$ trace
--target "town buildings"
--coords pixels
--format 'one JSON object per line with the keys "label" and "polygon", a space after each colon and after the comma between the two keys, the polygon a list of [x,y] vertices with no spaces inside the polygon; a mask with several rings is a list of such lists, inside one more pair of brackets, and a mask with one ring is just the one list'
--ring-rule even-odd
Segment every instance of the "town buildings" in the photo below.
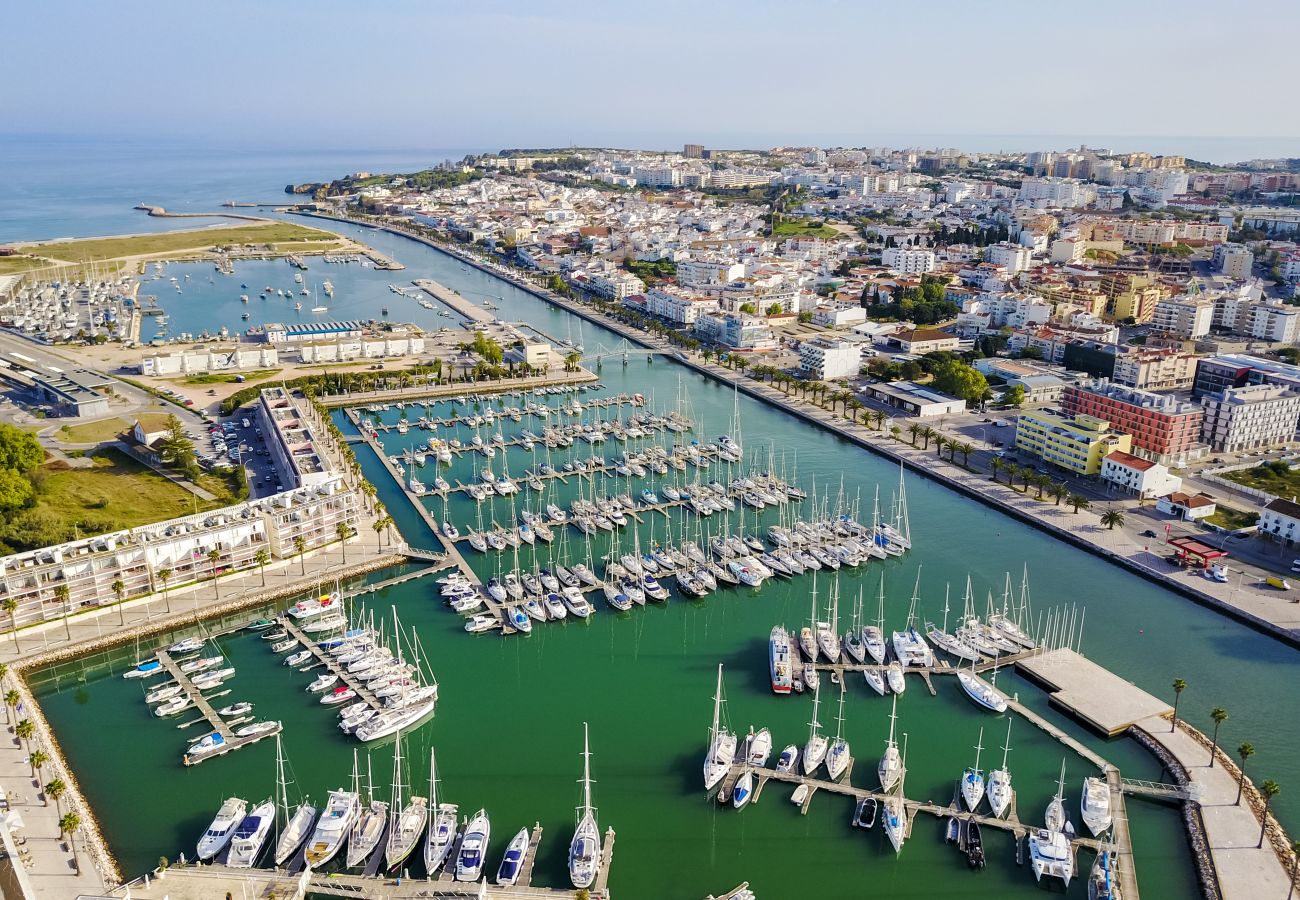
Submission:
{"label": "town buildings", "polygon": [[858,342],[845,339],[826,336],[820,336],[800,342],[799,351],[800,367],[814,377],[821,380],[833,380],[853,377],[858,374],[862,361],[861,346]]}
{"label": "town buildings", "polygon": [[1300,393],[1282,385],[1256,384],[1239,387],[1230,387],[1202,396],[1201,401],[1204,411],[1203,438],[1215,452],[1237,452],[1273,446],[1294,439],[1300,416]]}
{"label": "town buildings", "polygon": [[1072,417],[1088,416],[1109,422],[1112,429],[1127,433],[1131,438],[1131,452],[1157,462],[1180,465],[1207,452],[1200,442],[1204,412],[1199,405],[1168,395],[1145,391],[1097,380],[1066,387],[1060,401],[1061,410]]}
{"label": "town buildings", "polygon": [[1178,490],[1183,482],[1181,478],[1171,474],[1165,465],[1120,451],[1113,451],[1103,458],[1100,471],[1100,478],[1142,499],[1161,497]]}
{"label": "town buildings", "polygon": [[1111,428],[1108,421],[1085,415],[1072,418],[1039,411],[1020,413],[1016,426],[1016,448],[1040,457],[1044,460],[1080,475],[1095,475],[1100,472],[1102,458],[1115,451],[1129,452],[1131,448],[1131,436]]}

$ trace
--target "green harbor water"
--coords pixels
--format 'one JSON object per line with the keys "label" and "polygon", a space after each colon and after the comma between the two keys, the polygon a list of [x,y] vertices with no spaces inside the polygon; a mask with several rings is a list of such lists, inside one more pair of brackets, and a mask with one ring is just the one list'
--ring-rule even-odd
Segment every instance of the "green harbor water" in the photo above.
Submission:
{"label": "green harbor water", "polygon": [[[790,788],[771,782],[758,803],[739,813],[705,799],[700,772],[717,663],[726,665],[727,718],[736,731],[768,726],[778,748],[807,740],[811,697],[773,697],[767,679],[767,634],[775,622],[796,628],[808,619],[812,578],[806,575],[751,591],[725,587],[702,601],[672,600],[619,615],[595,595],[592,619],[540,625],[529,636],[466,635],[460,618],[439,603],[432,580],[418,580],[364,599],[380,615],[395,605],[405,625],[416,629],[442,690],[436,716],[405,739],[417,787],[426,787],[428,749],[437,747],[442,800],[458,803],[464,816],[484,806],[493,818],[492,871],[512,833],[539,821],[546,830],[533,883],[564,887],[566,852],[580,787],[582,722],[589,722],[600,824],[618,831],[609,888],[619,898],[700,897],[748,879],[758,896],[1027,897],[1037,890],[1028,867],[1017,867],[1009,835],[987,832],[988,867],[975,874],[943,839],[940,821],[923,815],[897,857],[880,831],[853,831],[850,800],[819,794],[805,818],[787,801]],[[1286,824],[1300,817],[1300,783],[1293,749],[1300,733],[1290,681],[1295,651],[917,476],[908,476],[907,491],[914,551],[840,576],[842,622],[861,587],[872,615],[881,572],[887,582],[887,626],[902,626],[918,568],[923,615],[938,620],[949,583],[956,603],[969,574],[980,602],[1027,566],[1035,610],[1070,605],[1087,610],[1082,652],[1155,694],[1166,694],[1173,677],[1188,679],[1181,710],[1201,727],[1215,704],[1228,708],[1223,744],[1255,743],[1251,772],[1283,783],[1276,807]],[[187,770],[179,761],[184,745],[202,731],[149,715],[140,683],[119,678],[137,652],[126,647],[33,675],[39,698],[125,872],[132,876],[192,848],[224,796],[259,801],[274,789],[274,744],[268,741]],[[768,458],[805,488],[858,500],[869,510],[877,484],[885,507],[899,483],[897,469],[881,459],[661,358],[605,361],[600,394],[643,392],[660,411],[686,401],[702,442],[729,430],[738,403],[746,457]],[[349,780],[355,743],[336,730],[334,715],[303,690],[312,676],[287,670],[256,635],[238,632],[219,642],[237,670],[227,701],[252,700],[259,719],[280,719],[297,787],[318,799]],[[936,678],[936,698],[913,679],[899,704],[899,731],[907,733],[909,797],[947,802],[983,728],[984,769],[998,765],[1007,723],[972,706],[952,679]],[[433,277],[473,298],[493,297],[500,315],[585,344],[589,351],[618,339],[441,254],[394,236],[341,227],[409,266],[402,278]],[[1173,808],[1132,799],[1128,803],[1141,889],[1146,899],[1193,897],[1195,880],[1180,818]],[[1013,724],[1010,761],[1022,821],[1040,821],[1065,756],[1067,805],[1077,822],[1078,786],[1090,767],[1027,722]],[[843,726],[856,758],[853,782],[870,787],[888,729],[889,701],[849,678]],[[1050,708],[1042,691],[1004,672],[997,684],[1116,763],[1128,777],[1160,779],[1160,766],[1131,740],[1104,741]],[[359,447],[363,467],[411,544],[431,547],[433,538],[373,453]],[[543,500],[530,492],[481,506],[485,524],[551,500],[565,506],[577,495],[579,479],[550,483]],[[654,513],[640,527],[642,543],[678,537],[694,518]],[[473,527],[480,512],[469,499],[425,500],[433,516]],[[378,794],[387,797],[394,748],[389,740],[369,749]],[[445,476],[467,482],[487,461],[475,453],[458,459]],[[389,456],[428,437],[415,429],[381,436]],[[585,541],[570,528],[566,547],[552,546],[555,557],[585,557]],[[511,448],[504,458],[512,475],[539,461],[534,454]],[[629,491],[626,481],[597,479],[584,494]],[[470,560],[485,576],[514,561],[490,556]],[[580,442],[551,456],[554,465],[594,449]],[[823,702],[820,721],[834,732],[835,704]],[[501,423],[507,437],[539,422]],[[624,449],[612,441],[593,451],[611,457]],[[375,309],[393,296],[376,284]],[[728,480],[717,465],[699,478]],[[610,410],[583,413],[583,420],[614,416]],[[823,598],[830,580],[821,573],[817,590]],[[1067,895],[1087,896],[1081,879]],[[811,516],[811,500],[793,510]],[[373,553],[373,534],[360,542]]]}

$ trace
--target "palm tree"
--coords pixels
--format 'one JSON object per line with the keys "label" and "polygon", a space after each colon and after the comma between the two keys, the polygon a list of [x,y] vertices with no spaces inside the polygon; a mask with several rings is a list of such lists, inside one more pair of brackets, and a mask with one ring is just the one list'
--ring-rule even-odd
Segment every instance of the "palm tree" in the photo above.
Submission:
{"label": "palm tree", "polygon": [[60,837],[66,834],[74,856],[74,867],[79,876],[80,870],[75,840],[75,833],[82,823],[77,813],[70,811],[59,818]]}
{"label": "palm tree", "polygon": [[16,650],[20,648],[17,635],[16,616],[16,611],[19,605],[17,600],[12,597],[6,597],[0,604],[8,615],[10,620],[11,630]]}
{"label": "palm tree", "polygon": [[1022,472],[1022,468],[1018,463],[1012,462],[1005,462],[1004,467],[1008,476],[1007,486],[1016,490],[1015,480]]}
{"label": "palm tree", "polygon": [[969,467],[969,455],[976,450],[974,445],[969,442],[959,442],[952,448],[952,452],[960,452],[963,457],[963,467]]}
{"label": "palm tree", "polygon": [[1300,868],[1300,840],[1292,842],[1292,848],[1293,859],[1290,876],[1290,884],[1288,894],[1286,900],[1292,900],[1294,893],[1295,885],[1297,878],[1297,873]]}
{"label": "palm tree", "polygon": [[1066,498],[1070,493],[1069,489],[1064,483],[1054,482],[1050,487],[1048,491],[1055,501],[1055,505],[1059,506],[1062,500]]}
{"label": "palm tree", "polygon": [[992,473],[993,481],[998,482],[999,480],[999,473],[1006,467],[1006,463],[1000,457],[994,457],[991,461],[990,466]]}
{"label": "palm tree", "polygon": [[1113,530],[1117,526],[1124,526],[1126,519],[1125,514],[1120,510],[1109,506],[1100,518],[1101,524],[1105,525],[1109,530]]}
{"label": "palm tree", "polygon": [[931,441],[935,438],[938,433],[931,426],[923,426],[920,432],[920,435],[924,442],[923,449],[928,450]]}
{"label": "palm tree", "polygon": [[1268,825],[1269,811],[1272,798],[1281,792],[1281,786],[1275,781],[1270,779],[1261,784],[1260,791],[1265,799],[1265,806],[1262,812],[1261,819],[1261,828],[1260,837],[1257,845],[1257,849],[1262,848],[1263,841],[1267,830]]}
{"label": "palm tree", "polygon": [[305,576],[305,551],[307,546],[305,538],[302,535],[294,536],[293,543],[297,555],[299,555],[302,568],[302,575]]}
{"label": "palm tree", "polygon": [[7,720],[11,721],[21,700],[21,696],[16,689],[10,688],[4,695],[4,702],[7,709]]}
{"label": "palm tree", "polygon": [[70,590],[66,583],[61,583],[54,588],[54,597],[59,601],[63,608],[63,619],[65,626],[65,636],[70,642],[70,629],[69,625],[70,605]]}
{"label": "palm tree", "polygon": [[936,447],[937,455],[942,459],[943,452],[948,446],[950,442],[949,439],[940,434],[935,434],[933,442]]}
{"label": "palm tree", "polygon": [[262,587],[266,585],[265,568],[271,559],[269,551],[265,548],[260,548],[254,555],[254,561],[258,566],[260,571]]}
{"label": "palm tree", "polygon": [[122,605],[125,592],[125,583],[119,579],[112,583],[111,588],[115,595],[119,611],[120,625],[124,626],[124,611]]}
{"label": "palm tree", "polygon": [[1048,476],[1036,472],[1033,476],[1033,481],[1038,492],[1037,499],[1041,501],[1044,495],[1044,491],[1052,482]]}
{"label": "palm tree", "polygon": [[67,785],[57,776],[47,783],[44,788],[44,792],[47,799],[53,800],[56,804],[56,814],[61,813],[60,802],[61,798],[67,790]]}
{"label": "palm tree", "polygon": [[170,608],[168,588],[168,583],[173,574],[173,570],[169,568],[163,568],[157,572],[157,579],[161,582],[165,601],[166,611],[170,614]]}
{"label": "palm tree", "polygon": [[208,552],[206,557],[210,564],[214,589],[214,598],[219,599],[218,579],[217,566],[221,558],[221,554],[219,550],[214,548]]}
{"label": "palm tree", "polygon": [[35,725],[30,719],[23,719],[18,722],[14,729],[15,736],[24,743],[24,748],[30,751],[27,742],[35,735]]}
{"label": "palm tree", "polygon": [[906,428],[910,436],[910,442],[915,447],[917,443],[919,435],[923,428],[921,424],[917,423],[913,423]]}
{"label": "palm tree", "polygon": [[376,534],[377,547],[380,546],[382,532],[383,533],[386,529],[385,519],[388,517],[377,517],[372,523],[372,527]]}
{"label": "palm tree", "polygon": [[871,418],[873,419],[875,426],[878,430],[882,427],[884,422],[888,417],[884,411],[876,410],[871,413]]}
{"label": "palm tree", "polygon": [[33,777],[37,780],[38,788],[38,792],[44,790],[44,786],[42,782],[40,772],[41,768],[49,762],[49,756],[45,751],[38,749],[31,752],[28,757],[29,764],[32,770]]}
{"label": "palm tree", "polygon": [[1076,514],[1082,509],[1090,508],[1091,504],[1090,500],[1086,497],[1080,494],[1072,493],[1066,498],[1066,503],[1071,506]]}
{"label": "palm tree", "polygon": [[1175,702],[1174,706],[1171,731],[1176,729],[1178,718],[1178,710],[1181,694],[1187,687],[1187,682],[1181,678],[1176,678],[1172,683],[1172,687],[1175,693]]}
{"label": "palm tree", "polygon": [[343,556],[343,562],[346,566],[346,543],[355,533],[355,529],[349,524],[345,522],[339,522],[336,528],[336,533],[341,543],[341,548]]}
{"label": "palm tree", "polygon": [[1214,722],[1214,728],[1209,767],[1214,768],[1217,751],[1217,738],[1222,722],[1228,718],[1228,713],[1223,707],[1215,707],[1211,712],[1211,717]]}
{"label": "palm tree", "polygon": [[1237,749],[1237,753],[1241,760],[1241,764],[1239,768],[1239,787],[1235,805],[1239,805],[1244,787],[1245,773],[1245,766],[1249,758],[1254,755],[1255,749],[1250,742],[1243,742]]}

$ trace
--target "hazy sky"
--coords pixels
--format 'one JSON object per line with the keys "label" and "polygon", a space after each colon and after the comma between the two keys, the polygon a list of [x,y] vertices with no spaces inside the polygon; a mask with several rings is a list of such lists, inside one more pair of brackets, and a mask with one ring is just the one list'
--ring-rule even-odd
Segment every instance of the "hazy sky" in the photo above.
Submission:
{"label": "hazy sky", "polygon": [[1295,61],[1269,36],[1296,35],[1300,10],[1297,0],[1024,2],[1017,0],[893,2],[666,0],[623,2],[340,0],[219,0],[213,3],[141,0],[45,0],[6,5],[0,67],[0,132],[162,135],[240,145],[261,143],[309,147],[488,147],[580,144],[671,147],[692,139],[716,146],[765,146],[774,143],[875,144],[896,136],[1002,135],[1279,137],[1300,134],[1294,103]]}

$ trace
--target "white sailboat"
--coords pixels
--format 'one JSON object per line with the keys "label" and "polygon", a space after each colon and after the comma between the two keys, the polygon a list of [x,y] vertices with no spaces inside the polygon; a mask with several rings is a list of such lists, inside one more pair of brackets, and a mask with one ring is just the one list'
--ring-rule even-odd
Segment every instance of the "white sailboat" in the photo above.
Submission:
{"label": "white sailboat", "polygon": [[825,759],[828,749],[828,741],[820,732],[820,725],[818,718],[820,682],[814,687],[814,702],[812,718],[810,722],[810,736],[804,747],[802,758],[802,767],[805,775],[812,775]]}
{"label": "white sailboat", "polygon": [[401,736],[399,732],[395,745],[393,782],[387,842],[385,848],[385,866],[390,871],[397,869],[407,860],[414,849],[427,823],[429,811],[427,798],[413,795],[404,806],[403,799]]}
{"label": "white sailboat", "polygon": [[890,717],[891,725],[885,751],[878,764],[878,773],[882,791],[889,792],[901,781],[904,771],[904,766],[895,737],[897,695],[894,695]]}
{"label": "white sailboat", "polygon": [[[970,699],[979,706],[995,713],[1006,713],[1010,699],[992,683],[986,681],[975,672],[975,662],[972,662],[969,670],[958,670],[957,675],[958,681],[963,690]],[[996,677],[996,664],[994,678]]]}
{"label": "white sailboat", "polygon": [[274,862],[277,867],[283,866],[292,856],[311,832],[316,816],[317,810],[306,797],[290,812],[284,766],[285,760],[282,749],[280,734],[276,733],[278,805],[277,826],[279,822],[279,816],[283,816],[284,826],[278,833],[274,856]]}
{"label": "white sailboat", "polygon": [[961,781],[961,794],[968,810],[972,812],[976,812],[985,795],[986,787],[984,773],[979,767],[980,755],[982,751],[982,742],[983,728],[981,727],[976,748],[975,766],[965,768]]}
{"label": "white sailboat", "polygon": [[458,806],[454,804],[437,804],[437,785],[435,753],[431,747],[430,759],[429,806],[432,812],[432,820],[427,833],[423,853],[426,872],[432,875],[443,866],[446,861],[456,835]]}
{"label": "white sailboat", "polygon": [[569,848],[569,875],[574,888],[581,890],[590,888],[596,878],[602,853],[600,835],[595,810],[591,801],[590,756],[587,723],[584,722],[584,741],[583,758],[584,762],[582,804],[578,809],[577,825]]}
{"label": "white sailboat", "polygon": [[883,631],[885,594],[884,575],[882,570],[880,582],[878,602],[878,613],[875,625],[863,625],[862,630],[862,641],[868,655],[874,660],[877,665],[884,665],[886,661],[887,649]]}
{"label": "white sailboat", "polygon": [[722,664],[719,664],[712,722],[710,729],[709,744],[703,767],[704,780],[706,791],[714,788],[727,773],[734,759],[737,742],[736,736],[732,733],[724,730],[720,722],[723,701]]}
{"label": "white sailboat", "polygon": [[900,788],[898,792],[885,797],[882,803],[882,826],[896,853],[899,853],[906,838],[908,825],[907,818],[907,811],[904,799],[902,786],[905,781],[905,753],[900,765],[902,775],[900,779]]}
{"label": "white sailboat", "polygon": [[1008,768],[1009,743],[1012,719],[1008,716],[1008,725],[1006,741],[1004,745],[1004,755],[1001,767],[990,772],[987,785],[987,794],[993,814],[998,817],[1003,817],[1010,805],[1012,798],[1011,775]]}
{"label": "white sailboat", "polygon": [[1058,783],[1058,790],[1048,805],[1045,812],[1045,823],[1048,830],[1052,832],[1064,832],[1068,821],[1064,804],[1064,789],[1065,761],[1062,760],[1061,773]]}
{"label": "white sailboat", "polygon": [[375,849],[383,835],[387,825],[388,803],[374,799],[373,776],[368,752],[367,761],[367,798],[349,835],[346,862],[348,867],[360,866]]}
{"label": "white sailboat", "polygon": [[829,621],[818,621],[815,626],[817,647],[829,663],[839,663],[841,652],[841,645],[840,638],[837,632],[838,621],[839,580],[837,576],[832,582],[829,599]]}
{"label": "white sailboat", "polygon": [[842,681],[837,718],[837,730],[835,739],[831,744],[826,756],[826,765],[829,776],[832,781],[837,781],[845,772],[852,760],[849,742],[844,738],[842,732],[845,689]]}

